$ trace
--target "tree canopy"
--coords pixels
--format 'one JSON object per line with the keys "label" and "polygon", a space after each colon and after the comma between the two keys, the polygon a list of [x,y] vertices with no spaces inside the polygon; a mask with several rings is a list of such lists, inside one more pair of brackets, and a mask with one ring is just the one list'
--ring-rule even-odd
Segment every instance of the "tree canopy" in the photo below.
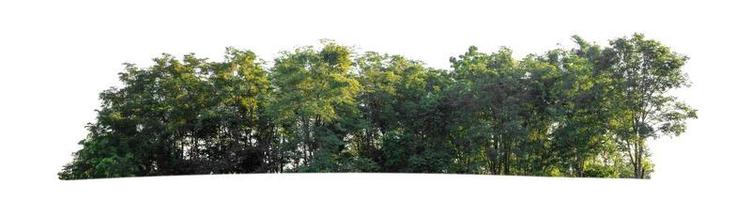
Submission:
{"label": "tree canopy", "polygon": [[473,45],[463,54],[450,58],[451,70],[429,68],[421,61],[378,52],[354,52],[352,48],[328,41],[283,52],[268,65],[251,51],[227,48],[224,62],[215,62],[189,54],[180,59],[167,54],[154,59],[154,66],[143,68],[128,63],[118,77],[124,86],[105,90],[100,94],[101,104],[95,121],[87,125],[88,135],[80,143],[83,147],[58,175],[62,179],[197,174],[311,172],[384,172],[481,174],[584,177],[649,178],[654,168],[646,141],[663,136],[677,136],[687,131],[686,119],[697,118],[697,111],[670,93],[674,89],[689,86],[689,79],[681,68],[689,58],[654,40],[646,39],[641,33],[612,40],[604,47],[573,36],[576,47],[571,49],[560,48],[515,59],[510,48],[502,48],[494,52],[481,52]]}

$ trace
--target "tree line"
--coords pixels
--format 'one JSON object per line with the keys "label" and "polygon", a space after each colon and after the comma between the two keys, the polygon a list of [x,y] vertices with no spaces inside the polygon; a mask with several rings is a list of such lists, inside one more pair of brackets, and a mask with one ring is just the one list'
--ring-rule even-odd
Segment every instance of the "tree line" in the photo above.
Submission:
{"label": "tree line", "polygon": [[80,143],[84,148],[74,153],[74,159],[58,173],[60,179],[196,174],[315,172],[376,172],[443,173],[587,177],[618,177],[649,178],[653,166],[646,141],[663,136],[676,136],[686,131],[686,120],[697,116],[695,110],[669,93],[674,89],[689,86],[689,80],[681,68],[688,59],[655,40],[646,39],[641,33],[612,40],[604,47],[573,36],[575,49],[560,48],[515,59],[510,49],[502,48],[494,52],[481,52],[473,45],[463,54],[450,58],[451,70],[428,68],[423,62],[396,55],[373,52],[356,53],[351,48],[327,40],[318,46],[305,46],[281,52],[270,67],[251,51],[228,48],[223,62],[215,62],[189,54],[180,59],[167,54],[154,59],[154,66],[143,69],[128,63],[118,77],[124,86],[111,88],[100,93],[101,105],[95,121],[87,125],[88,135]]}

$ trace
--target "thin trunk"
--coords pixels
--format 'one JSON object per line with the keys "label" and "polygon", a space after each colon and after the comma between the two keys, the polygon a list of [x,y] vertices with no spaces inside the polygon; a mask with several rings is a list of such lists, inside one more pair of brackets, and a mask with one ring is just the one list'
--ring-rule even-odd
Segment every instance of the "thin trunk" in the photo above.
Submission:
{"label": "thin trunk", "polygon": [[504,164],[503,162],[504,168],[504,175],[509,175],[510,173],[510,167],[511,149],[511,145],[510,138],[507,138],[506,141],[508,142],[504,142]]}

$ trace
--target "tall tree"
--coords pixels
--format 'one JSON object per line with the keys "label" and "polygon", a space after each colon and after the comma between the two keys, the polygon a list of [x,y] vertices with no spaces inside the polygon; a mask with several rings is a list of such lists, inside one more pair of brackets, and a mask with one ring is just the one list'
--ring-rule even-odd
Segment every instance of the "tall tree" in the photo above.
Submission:
{"label": "tall tree", "polygon": [[524,115],[528,113],[530,94],[528,88],[523,81],[528,72],[518,66],[518,62],[511,56],[511,49],[504,48],[492,54],[480,53],[474,45],[463,55],[458,58],[451,58],[454,75],[459,83],[467,87],[466,94],[470,96],[465,110],[477,113],[476,122],[469,122],[481,126],[472,130],[485,132],[486,138],[482,139],[487,142],[485,149],[490,174],[512,174],[512,165],[513,159],[520,154],[518,146],[524,142],[529,128],[524,122]]}
{"label": "tall tree", "polygon": [[344,138],[354,132],[357,124],[354,120],[358,114],[356,102],[356,98],[362,88],[355,78],[352,69],[352,56],[349,48],[330,42],[324,42],[324,47],[318,50],[310,46],[299,48],[292,52],[283,52],[281,57],[277,58],[274,66],[271,70],[273,86],[275,87],[275,97],[272,105],[276,120],[283,125],[285,142],[291,146],[288,150],[295,152],[290,156],[290,161],[295,170],[310,171],[339,171],[341,167],[339,161],[343,159],[341,155],[344,148]]}
{"label": "tall tree", "polygon": [[674,96],[669,93],[671,89],[689,86],[688,78],[681,69],[688,57],[672,52],[669,48],[654,40],[647,39],[641,34],[635,34],[630,37],[616,39],[610,42],[611,47],[605,49],[603,55],[606,60],[601,66],[606,73],[613,78],[613,83],[618,92],[611,97],[620,99],[620,115],[616,119],[618,141],[626,153],[633,168],[634,178],[646,178],[650,166],[646,160],[649,155],[645,140],[659,137],[660,135],[677,136],[686,131],[685,119],[696,118],[696,110],[681,102]]}

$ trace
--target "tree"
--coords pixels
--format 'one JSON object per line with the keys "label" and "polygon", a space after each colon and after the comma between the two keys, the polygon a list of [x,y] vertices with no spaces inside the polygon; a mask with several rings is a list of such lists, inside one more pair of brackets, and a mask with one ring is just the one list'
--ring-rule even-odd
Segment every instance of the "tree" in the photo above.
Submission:
{"label": "tree", "polygon": [[668,94],[671,89],[689,86],[688,78],[681,70],[688,57],[673,52],[667,47],[654,40],[645,39],[642,34],[635,34],[629,38],[620,38],[610,42],[611,46],[603,51],[603,55],[606,60],[601,66],[607,75],[612,77],[617,93],[612,96],[620,101],[619,114],[614,123],[616,127],[618,141],[626,153],[633,168],[634,178],[646,178],[650,166],[646,160],[649,154],[645,143],[647,139],[655,138],[661,135],[676,136],[684,132],[686,128],[685,119],[696,118],[696,110],[681,102],[674,96]]}
{"label": "tree", "polygon": [[446,121],[448,109],[443,101],[444,97],[443,92],[450,84],[445,71],[428,69],[421,61],[410,60],[400,56],[391,56],[368,51],[357,63],[360,73],[359,79],[365,88],[360,98],[361,109],[368,124],[362,134],[356,138],[357,144],[363,155],[369,156],[378,163],[383,171],[414,172],[446,172],[449,161],[452,155],[447,147],[449,141]]}
{"label": "tree", "polygon": [[76,159],[60,173],[60,178],[65,179],[182,174],[255,172],[261,170],[271,160],[262,156],[266,153],[261,146],[269,140],[263,133],[268,131],[268,122],[260,114],[265,104],[264,94],[269,88],[265,73],[253,52],[228,48],[227,53],[227,62],[214,64],[190,54],[181,61],[167,54],[154,60],[156,64],[149,69],[140,69],[131,64],[126,64],[126,71],[119,75],[124,87],[120,89],[112,88],[101,93],[102,107],[98,112],[97,121],[88,125],[89,136],[80,143],[85,147],[74,154]]}
{"label": "tree", "polygon": [[275,116],[275,121],[282,124],[284,143],[292,146],[286,149],[293,152],[289,160],[295,169],[303,171],[340,171],[342,155],[345,146],[344,138],[355,131],[357,111],[356,98],[362,88],[352,73],[352,61],[350,49],[330,42],[324,42],[322,49],[317,50],[310,46],[299,48],[292,52],[283,52],[281,57],[276,59],[274,66],[271,70],[273,87],[275,87],[274,99],[272,105]]}
{"label": "tree", "polygon": [[463,110],[475,113],[475,118],[470,117],[469,125],[467,131],[479,131],[485,135],[474,143],[484,144],[484,149],[490,174],[511,174],[511,164],[514,152],[525,133],[522,122],[523,102],[528,99],[526,88],[521,82],[524,72],[517,67],[517,61],[512,58],[510,49],[504,48],[490,55],[479,52],[477,48],[472,45],[466,53],[458,58],[450,58],[455,78],[459,84],[465,87],[464,91],[467,101]]}

